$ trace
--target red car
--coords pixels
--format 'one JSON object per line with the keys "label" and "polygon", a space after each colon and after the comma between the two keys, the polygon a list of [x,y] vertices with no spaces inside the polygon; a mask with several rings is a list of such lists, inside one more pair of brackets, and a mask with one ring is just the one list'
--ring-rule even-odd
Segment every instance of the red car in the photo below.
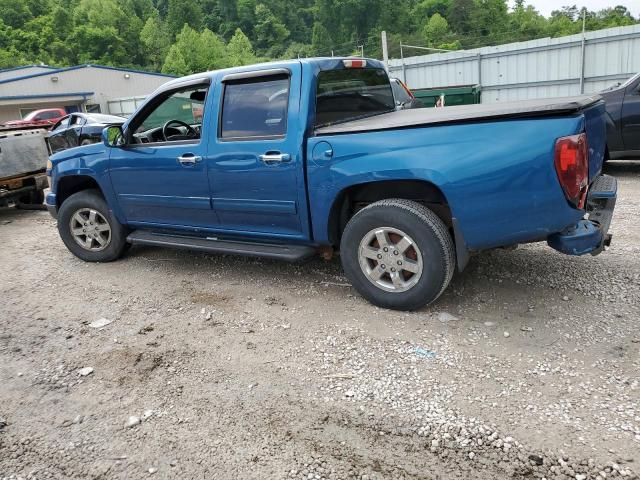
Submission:
{"label": "red car", "polygon": [[4,123],[5,126],[42,126],[49,127],[55,123],[63,117],[67,115],[66,111],[62,108],[53,108],[49,109],[43,109],[32,111],[22,119],[9,121]]}

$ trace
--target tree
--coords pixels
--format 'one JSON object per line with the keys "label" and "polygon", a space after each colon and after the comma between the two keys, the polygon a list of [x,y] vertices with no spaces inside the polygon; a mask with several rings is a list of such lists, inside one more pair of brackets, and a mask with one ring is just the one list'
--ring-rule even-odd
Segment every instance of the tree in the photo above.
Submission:
{"label": "tree", "polygon": [[329,56],[334,48],[332,39],[327,29],[320,23],[316,22],[313,26],[311,48],[313,55],[322,56]]}
{"label": "tree", "polygon": [[255,52],[249,39],[240,28],[238,28],[227,45],[227,52],[228,62],[230,66],[248,65],[254,63],[256,60]]}
{"label": "tree", "polygon": [[154,11],[149,17],[146,22],[140,33],[140,40],[144,46],[144,53],[148,63],[155,71],[161,68],[169,50],[170,44],[168,28],[165,22],[161,20],[158,12]]}
{"label": "tree", "polygon": [[[242,64],[263,59],[319,55],[346,55],[362,44],[368,56],[381,57],[380,30],[387,30],[391,57],[399,55],[399,43],[418,45],[428,44],[445,49],[468,48],[578,33],[582,28],[582,11],[586,13],[586,30],[592,30],[639,23],[624,5],[594,11],[580,10],[572,5],[557,8],[548,19],[542,16],[528,3],[532,0],[513,0],[513,9],[509,11],[508,0],[0,0],[0,55],[4,65],[43,62],[63,66],[86,62],[150,69],[165,68],[177,73],[196,71],[231,64]],[[187,23],[195,42],[192,46],[177,40]],[[213,51],[195,53],[197,49]],[[625,0],[630,6],[634,0]]]}
{"label": "tree", "polygon": [[425,26],[424,33],[428,44],[434,46],[439,45],[442,43],[449,32],[449,26],[447,20],[438,13],[434,13]]}
{"label": "tree", "polygon": [[200,33],[185,24],[181,32],[177,35],[175,43],[169,49],[161,72],[179,75],[185,75],[224,67],[228,66],[228,59],[224,43],[219,38],[219,37],[209,30],[205,29]]}
{"label": "tree", "polygon": [[510,25],[509,30],[513,31],[512,40],[520,41],[535,38],[539,38],[545,36],[547,31],[547,20],[543,16],[539,14],[535,8],[529,5],[525,6],[523,0],[519,0],[509,18]]}
{"label": "tree", "polygon": [[467,42],[467,46],[473,47],[479,43],[484,44],[496,44],[508,42],[513,40],[509,32],[509,19],[507,6],[504,0],[475,0],[474,14],[470,21],[471,33],[471,42]]}
{"label": "tree", "polygon": [[256,0],[238,0],[237,5],[238,25],[244,32],[248,32],[252,35],[256,19],[255,15],[256,13]]}
{"label": "tree", "polygon": [[5,25],[13,28],[20,29],[29,20],[33,18],[25,0],[0,0],[0,17]]}
{"label": "tree", "polygon": [[411,14],[416,20],[422,24],[425,20],[437,13],[446,18],[450,4],[450,0],[422,0],[413,7]]}
{"label": "tree", "polygon": [[285,52],[280,56],[284,59],[292,59],[312,57],[312,56],[316,55],[311,45],[299,43],[300,42],[292,42],[289,46]]}
{"label": "tree", "polygon": [[473,0],[451,0],[446,17],[453,31],[460,34],[464,34],[471,30],[471,23],[473,16],[475,13],[475,6]]}
{"label": "tree", "polygon": [[256,41],[259,48],[273,52],[284,50],[283,44],[289,35],[289,30],[279,21],[268,7],[263,4],[257,4],[255,11],[256,22],[255,27]]}
{"label": "tree", "polygon": [[195,30],[201,30],[203,18],[204,15],[199,3],[192,0],[169,0],[167,16],[166,20],[168,24],[169,30],[172,36],[176,36],[182,30],[185,23]]}

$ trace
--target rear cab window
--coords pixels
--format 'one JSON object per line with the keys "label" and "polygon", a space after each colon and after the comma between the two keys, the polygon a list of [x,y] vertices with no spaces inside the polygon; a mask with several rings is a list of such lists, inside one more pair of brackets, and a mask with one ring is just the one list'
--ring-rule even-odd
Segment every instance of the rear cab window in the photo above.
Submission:
{"label": "rear cab window", "polygon": [[375,68],[344,69],[323,71],[318,74],[318,85],[316,95],[316,115],[315,124],[316,128],[381,114],[395,110],[395,101],[389,79],[384,69]]}

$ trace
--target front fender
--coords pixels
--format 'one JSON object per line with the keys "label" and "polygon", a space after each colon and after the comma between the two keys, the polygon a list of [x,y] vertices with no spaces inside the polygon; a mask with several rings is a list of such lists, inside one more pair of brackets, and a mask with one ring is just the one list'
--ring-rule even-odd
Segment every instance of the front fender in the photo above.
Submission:
{"label": "front fender", "polygon": [[52,155],[50,159],[52,163],[51,176],[51,194],[57,195],[58,186],[63,178],[74,176],[82,176],[91,178],[97,183],[107,203],[119,222],[123,224],[126,222],[124,214],[120,209],[110,180],[109,169],[109,150],[103,144],[94,144],[86,146],[77,147]]}
{"label": "front fender", "polygon": [[624,146],[623,141],[620,130],[619,125],[613,118],[607,110],[605,117],[607,137],[607,145],[610,151],[620,151],[624,150]]}

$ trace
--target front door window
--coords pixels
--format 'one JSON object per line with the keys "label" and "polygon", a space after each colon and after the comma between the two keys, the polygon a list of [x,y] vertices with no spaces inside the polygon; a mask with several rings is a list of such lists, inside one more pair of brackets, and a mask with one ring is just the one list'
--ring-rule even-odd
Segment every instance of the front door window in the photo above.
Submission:
{"label": "front door window", "polygon": [[158,100],[134,119],[131,126],[133,143],[143,144],[173,142],[188,142],[199,143],[201,134],[204,106],[207,90],[207,86],[192,86],[161,95]]}

